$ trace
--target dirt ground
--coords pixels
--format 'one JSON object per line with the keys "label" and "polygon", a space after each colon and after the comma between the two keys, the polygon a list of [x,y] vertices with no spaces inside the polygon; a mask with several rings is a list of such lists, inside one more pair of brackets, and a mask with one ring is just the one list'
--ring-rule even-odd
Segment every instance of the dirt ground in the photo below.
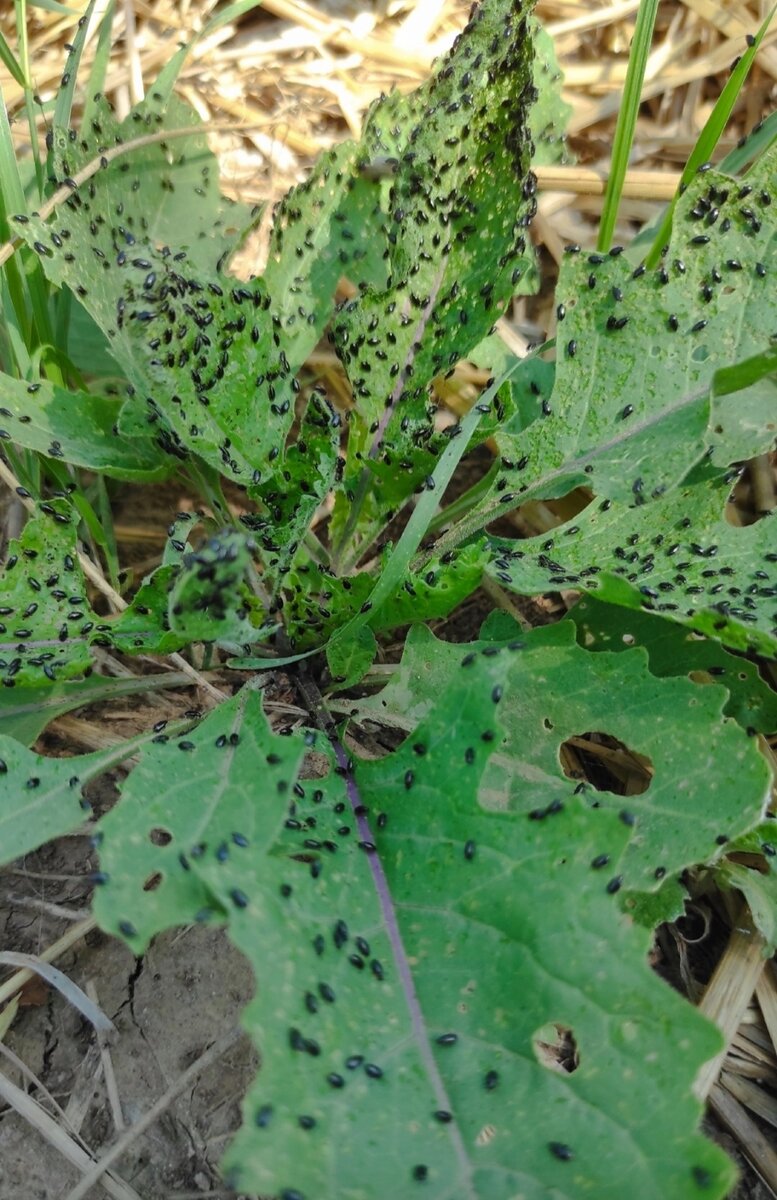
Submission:
{"label": "dirt ground", "polygon": [[[82,989],[93,982],[101,1008],[117,1027],[108,1048],[124,1123],[133,1124],[218,1037],[239,1026],[239,1013],[253,993],[252,973],[221,931],[197,926],[158,936],[145,956],[136,960],[123,944],[95,930],[56,963]],[[217,1164],[240,1121],[240,1102],[258,1064],[249,1040],[241,1033],[233,1046],[186,1089],[117,1164],[117,1172],[142,1200],[182,1200],[187,1196],[234,1196],[220,1186]],[[109,1103],[104,1072],[93,1029],[56,990],[32,985],[5,1044],[37,1078],[69,1117],[69,1126],[94,1151],[113,1142],[118,1132]],[[69,923],[35,907],[40,904],[87,910],[92,862],[88,838],[74,837],[56,841],[1,874],[0,903],[4,946],[36,954],[62,934]],[[7,1110],[0,1126],[0,1197],[4,1200],[62,1200],[79,1181],[82,1174],[18,1115]],[[7,1058],[2,1067],[8,1078],[22,1088],[27,1081]],[[105,1195],[100,1185],[89,1194]]]}

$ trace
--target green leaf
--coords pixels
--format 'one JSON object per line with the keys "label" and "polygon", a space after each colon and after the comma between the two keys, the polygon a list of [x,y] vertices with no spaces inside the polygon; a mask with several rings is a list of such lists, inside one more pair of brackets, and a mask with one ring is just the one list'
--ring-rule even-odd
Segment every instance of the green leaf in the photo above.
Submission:
{"label": "green leaf", "polygon": [[[769,12],[756,35],[748,43],[746,48],[734,66],[716,102],[682,171],[678,192],[678,197],[691,181],[695,172],[710,160],[739,98],[762,41],[777,10],[776,6]],[[654,266],[662,254],[662,249],[671,230],[677,202],[676,198],[668,207],[654,240],[648,259],[649,264]],[[726,160],[726,169],[733,171],[737,169]]]}
{"label": "green leaf", "polygon": [[133,440],[117,437],[115,429],[122,403],[119,398],[66,390],[44,380],[33,385],[0,373],[0,385],[3,395],[2,417],[5,429],[16,444],[44,455],[65,459],[70,464],[101,472],[104,476],[136,482],[161,480],[171,473],[171,464],[147,436]]}
{"label": "green leaf", "polygon": [[[680,201],[673,240],[659,271],[633,276],[622,255],[566,258],[558,291],[566,308],[552,394],[541,393],[542,415],[527,428],[508,424],[497,437],[504,460],[489,497],[449,531],[436,548],[444,551],[493,520],[509,504],[565,495],[579,486],[591,488],[598,499],[570,523],[538,538],[495,542],[494,577],[524,594],[568,586],[599,590],[604,598],[634,605],[646,600],[661,612],[708,633],[737,648],[756,644],[770,654],[776,646],[769,518],[745,529],[733,529],[722,516],[736,464],[770,448],[774,437],[775,390],[768,378],[752,384],[749,366],[738,375],[748,388],[735,394],[721,394],[736,381],[731,372],[715,373],[761,355],[759,370],[767,366],[771,353],[763,355],[774,326],[768,279],[777,269],[774,206],[766,203],[775,182],[777,147],[752,172],[746,197],[736,182],[711,170],[696,178]],[[730,196],[711,225],[699,205],[726,191]],[[739,602],[725,576],[734,569],[751,591]],[[604,574],[624,576],[625,584],[614,591]]]}
{"label": "green leaf", "polygon": [[565,131],[573,109],[562,97],[563,74],[559,66],[552,38],[538,21],[532,20],[530,25],[534,46],[534,65],[533,78],[537,96],[529,114],[529,126],[535,146],[532,161],[533,165],[564,165],[574,161],[574,156],[568,149]]}
{"label": "green leaf", "polygon": [[91,813],[91,805],[82,793],[84,785],[132,755],[142,738],[123,743],[118,747],[72,758],[49,758],[33,753],[12,737],[0,736],[0,861],[4,864],[82,826]]}
{"label": "green leaf", "polygon": [[[87,35],[96,4],[96,0],[89,0],[82,19],[78,21],[65,62],[65,70],[60,80],[56,96],[54,112],[54,124],[64,129],[70,125],[71,111],[82,53],[85,45]],[[56,3],[56,0],[36,0],[45,9],[70,15],[74,15],[71,9]]]}
{"label": "green leaf", "polygon": [[729,696],[723,710],[750,733],[770,733],[777,730],[777,694],[761,678],[757,665],[745,658],[730,653],[717,643],[654,614],[605,603],[592,595],[581,599],[569,615],[578,627],[578,641],[589,651],[626,651],[629,647],[642,646],[647,652],[651,672],[659,677],[683,675],[702,685],[713,683],[726,688]]}
{"label": "green leaf", "polygon": [[28,521],[19,539],[11,541],[2,578],[0,616],[0,656],[4,678],[11,687],[34,687],[81,676],[91,667],[90,634],[94,626],[94,616],[86,598],[86,584],[76,557],[76,535],[67,506],[58,500],[49,505],[50,515],[40,515]]}
{"label": "green leaf", "polygon": [[[123,385],[125,382],[119,374],[116,362],[111,354],[107,337],[81,303],[73,295],[72,299],[67,332],[67,353],[70,360],[83,377],[90,381],[109,379],[115,385]],[[101,381],[99,387],[105,386]]]}
{"label": "green leaf", "polygon": [[169,597],[169,617],[171,630],[186,643],[197,641],[233,645],[249,644],[259,639],[262,614],[259,603],[250,590],[246,578],[251,568],[252,541],[247,535],[227,530],[211,538],[195,552],[184,554],[182,567],[172,587]]}
{"label": "green leaf", "polygon": [[129,383],[131,393],[119,420],[120,432],[128,437],[151,436],[175,460],[195,452],[220,471],[248,483],[283,447],[294,416],[295,374],[280,338],[274,340],[267,292],[258,281],[240,287],[220,270],[251,218],[241,206],[227,207],[218,194],[216,162],[202,132],[175,138],[175,129],[197,124],[192,112],[174,97],[164,109],[152,94],[119,126],[105,103],[98,105],[84,149],[62,130],[53,131],[57,167],[68,179],[119,139],[129,145],[133,139],[168,127],[170,141],[154,141],[112,161],[74,192],[48,223],[32,215],[17,225],[21,236],[35,249],[50,280],[70,287],[110,341],[111,352]]}
{"label": "green leaf", "polygon": [[314,391],[304,411],[295,440],[289,443],[280,469],[271,469],[271,473],[249,489],[249,496],[263,506],[270,519],[250,519],[245,525],[255,531],[257,544],[262,548],[267,570],[275,581],[276,590],[284,580],[290,565],[304,540],[319,506],[330,492],[339,455],[341,417]]}
{"label": "green leaf", "polygon": [[[738,863],[726,861],[715,869],[714,876],[715,881],[722,889],[739,891],[746,901],[754,923],[765,942],[764,957],[772,957],[777,947],[777,876],[770,860],[765,872],[753,869]],[[772,844],[771,851],[776,848]]]}
{"label": "green leaf", "polygon": [[[582,785],[587,804],[612,810],[633,822],[637,831],[623,858],[619,872],[628,891],[655,891],[659,879],[678,874],[684,867],[717,858],[722,853],[718,837],[742,834],[757,822],[770,787],[768,766],[744,731],[721,714],[727,696],[721,687],[700,688],[687,679],[655,677],[649,668],[647,654],[640,648],[591,654],[576,644],[574,623],[567,621],[534,630],[506,643],[490,640],[464,646],[442,642],[423,626],[412,628],[401,664],[390,683],[376,697],[359,702],[359,713],[394,722],[406,730],[427,715],[466,659],[465,669],[476,669],[481,657],[512,657],[511,684],[499,706],[507,734],[485,772],[480,801],[493,810],[541,814],[575,788],[560,767],[561,746],[569,739],[592,733],[607,734],[650,763],[650,781],[645,793],[625,796]],[[711,746],[716,765],[712,774],[707,769]]]}
{"label": "green leaf", "polygon": [[[247,686],[207,716],[196,729],[178,737],[151,743],[123,785],[121,802],[100,820],[100,831],[105,841],[100,863],[110,875],[110,886],[103,887],[95,898],[95,915],[107,930],[120,933],[118,920],[130,920],[136,929],[134,945],[145,945],[153,934],[177,923],[210,919],[223,907],[210,886],[201,878],[197,866],[205,854],[225,866],[232,854],[244,859],[249,853],[261,862],[280,832],[304,751],[302,739],[272,735],[263,714],[259,690]],[[143,893],[143,882],[158,871],[163,875],[156,889]],[[152,830],[164,830],[164,837],[152,836]]]}
{"label": "green leaf", "polygon": [[460,424],[460,436],[451,440],[439,459],[436,467],[423,493],[419,498],[394,550],[390,555],[368,599],[346,625],[342,627],[328,645],[328,654],[339,637],[347,640],[360,625],[373,624],[380,609],[397,594],[413,558],[430,523],[433,512],[437,505],[437,496],[443,493],[483,417],[489,414],[496,395],[507,377],[494,382],[484,391],[478,404],[470,410]]}
{"label": "green leaf", "polygon": [[169,654],[182,649],[187,643],[187,636],[171,628],[168,615],[169,596],[178,575],[178,567],[163,565],[145,577],[127,609],[102,626],[99,634],[92,639],[95,644],[109,646],[128,654]]}
{"label": "green leaf", "polygon": [[[284,603],[284,621],[290,643],[294,648],[322,645],[329,637],[333,637],[332,647],[336,646],[340,628],[359,614],[365,604],[369,604],[376,578],[367,572],[337,578],[327,569],[309,563],[298,565],[288,576],[288,596]],[[393,629],[404,624],[446,617],[479,586],[488,557],[485,538],[454,551],[444,563],[437,559],[429,562],[423,573],[407,573],[395,593],[366,618],[366,624],[376,632]],[[381,569],[387,569],[395,550],[389,546],[382,555]],[[335,669],[330,659],[330,667],[337,676],[344,672]]]}
{"label": "green leaf", "polygon": [[334,679],[340,687],[351,687],[365,675],[375,658],[377,651],[376,639],[371,629],[367,626],[360,626],[350,638],[335,640],[327,657],[328,665]]}
{"label": "green leaf", "polygon": [[[425,1193],[434,1197],[495,1198],[522,1192],[620,1200],[626,1184],[645,1200],[725,1195],[734,1174],[719,1150],[693,1132],[702,1111],[691,1090],[697,1071],[720,1047],[719,1033],[649,969],[649,933],[623,917],[592,860],[604,853],[619,874],[638,835],[605,806],[593,808],[559,779],[566,803],[542,822],[477,804],[492,750],[501,755],[503,707],[512,686],[524,690],[524,654],[504,652],[459,671],[400,750],[383,760],[350,767],[336,748],[337,771],[295,784],[304,742],[271,735],[250,690],[223,705],[185,739],[194,745],[183,753],[174,742],[152,747],[128,778],[120,804],[101,821],[101,865],[109,878],[95,901],[102,928],[123,935],[138,954],[157,930],[194,918],[227,921],[230,936],[253,964],[259,986],[244,1021],[261,1052],[262,1066],[245,1104],[245,1120],[225,1163],[233,1187],[283,1196],[375,1200],[415,1188],[417,1167],[426,1167]],[[570,1075],[544,1058],[550,1025],[570,1031],[580,1064]],[[531,755],[537,732],[532,723],[514,733],[514,753]],[[567,684],[584,704],[589,691],[567,675]],[[343,811],[343,806],[364,805],[367,815]],[[436,1110],[452,1113],[450,1123],[434,1119]]]}
{"label": "green leaf", "polygon": [[350,514],[343,522],[336,558],[358,530],[360,514],[372,482],[367,464],[381,456],[404,457],[396,438],[410,422],[418,439],[435,431],[428,410],[427,386],[482,340],[509,300],[528,264],[525,230],[536,206],[530,166],[532,145],[527,123],[532,99],[532,47],[524,6],[516,0],[503,8],[495,3],[478,8],[429,81],[406,98],[395,92],[375,103],[366,118],[363,139],[366,166],[379,159],[394,164],[386,203],[385,230],[375,229],[383,244],[388,271],[385,286],[368,281],[340,311],[333,325],[334,343],[347,371],[361,419],[370,432]]}
{"label": "green leaf", "polygon": [[46,687],[88,674],[92,666],[92,645],[111,647],[129,654],[174,652],[186,645],[186,639],[170,629],[167,618],[168,594],[179,568],[165,565],[144,580],[129,606],[117,616],[107,618],[94,612],[88,599],[86,582],[78,558],[74,515],[65,502],[58,500],[45,504],[44,510],[27,522],[19,539],[11,542],[2,580],[3,603],[0,607],[0,669],[9,688]]}
{"label": "green leaf", "polygon": [[3,689],[0,693],[0,727],[4,736],[11,737],[28,746],[34,742],[51,721],[68,712],[121,696],[191,685],[190,675],[170,672],[157,676],[147,675],[122,679],[95,677],[82,681],[50,685],[46,688],[23,688]]}
{"label": "green leaf", "polygon": [[[278,306],[278,316],[287,333],[288,354],[296,371],[300,368],[317,342],[334,308],[334,294],[340,275],[353,274],[361,278],[359,262],[375,250],[363,223],[359,219],[359,197],[365,192],[365,184],[356,179],[357,146],[350,141],[341,144],[319,158],[307,179],[284,196],[275,213],[264,280],[268,290]],[[300,305],[308,315],[303,319],[300,314]]]}

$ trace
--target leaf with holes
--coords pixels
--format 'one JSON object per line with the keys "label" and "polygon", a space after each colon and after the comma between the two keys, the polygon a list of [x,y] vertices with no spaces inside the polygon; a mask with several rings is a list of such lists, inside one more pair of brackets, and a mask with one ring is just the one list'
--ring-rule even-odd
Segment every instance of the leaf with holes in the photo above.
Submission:
{"label": "leaf with holes", "polygon": [[413,627],[397,674],[378,695],[359,703],[359,712],[407,730],[430,711],[462,661],[472,670],[481,657],[498,659],[515,646],[510,673],[512,686],[501,703],[507,733],[485,770],[480,801],[496,811],[511,810],[542,822],[554,804],[565,803],[576,787],[585,794],[585,805],[608,808],[636,831],[623,860],[622,885],[629,891],[654,891],[661,880],[695,864],[716,859],[727,840],[750,829],[759,818],[769,791],[769,767],[741,727],[721,715],[727,696],[721,687],[701,688],[686,679],[658,678],[649,671],[647,654],[641,648],[592,654],[575,644],[576,628],[570,620],[513,637],[506,643],[489,637],[467,646],[442,642],[423,626]]}
{"label": "leaf with holes", "polygon": [[[759,161],[744,184],[711,170],[697,177],[680,201],[673,239],[657,272],[633,269],[623,253],[568,256],[562,268],[555,380],[552,392],[535,383],[542,414],[528,427],[507,425],[496,437],[503,462],[489,497],[457,524],[443,540],[444,549],[526,500],[563,496],[577,488],[590,488],[597,500],[570,523],[536,538],[497,542],[491,572],[502,583],[524,593],[568,587],[600,588],[610,601],[631,594],[633,604],[646,597],[656,610],[704,631],[720,621],[715,637],[738,648],[754,642],[767,651],[775,646],[774,577],[767,528],[732,529],[723,518],[727,495],[741,460],[768,449],[774,440],[775,387],[765,376],[774,354],[764,353],[774,326],[768,279],[777,271],[774,206],[770,203],[777,161],[777,146]],[[725,573],[735,570],[746,578],[747,596],[731,600]],[[614,592],[604,581],[605,573],[621,575],[626,585]],[[732,366],[744,363],[758,364],[758,372],[734,370]],[[662,562],[674,545],[675,562]]]}
{"label": "leaf with holes", "polygon": [[262,713],[260,691],[246,686],[232,699],[221,704],[193,730],[170,739],[163,735],[148,747],[122,787],[121,801],[100,821],[101,863],[111,881],[95,897],[95,913],[105,928],[119,932],[119,921],[129,921],[136,930],[134,945],[140,946],[156,933],[178,923],[212,919],[223,907],[208,882],[201,877],[198,865],[205,856],[224,866],[233,854],[239,860],[249,855],[262,862],[281,831],[305,748],[301,739],[272,734]]}
{"label": "leaf with holes", "polygon": [[101,821],[101,865],[108,877],[96,900],[102,927],[123,935],[138,954],[157,930],[194,918],[222,920],[257,974],[257,991],[244,1020],[262,1055],[262,1066],[245,1104],[245,1123],[227,1157],[228,1181],[237,1188],[294,1197],[374,1199],[423,1189],[431,1197],[494,1198],[510,1194],[621,1197],[626,1184],[648,1200],[724,1195],[733,1175],[721,1152],[694,1131],[702,1110],[691,1089],[699,1066],[719,1050],[718,1032],[650,971],[647,962],[648,934],[621,916],[614,890],[592,862],[605,854],[616,872],[627,863],[633,831],[610,809],[572,795],[542,822],[478,804],[484,771],[503,738],[502,709],[524,654],[477,655],[401,748],[384,760],[351,766],[339,747],[328,775],[298,779],[304,740],[270,735],[253,692],[247,690],[206,718],[183,751],[172,741],[145,756],[126,783],[120,804]]}
{"label": "leaf with holes", "polygon": [[750,733],[770,733],[777,730],[777,695],[762,679],[756,665],[747,659],[730,653],[717,643],[685,629],[654,614],[605,603],[592,595],[581,599],[569,615],[578,627],[578,641],[589,651],[622,651],[633,646],[642,646],[647,651],[652,674],[659,676],[687,675],[699,684],[715,683],[725,687],[730,696],[723,710]]}

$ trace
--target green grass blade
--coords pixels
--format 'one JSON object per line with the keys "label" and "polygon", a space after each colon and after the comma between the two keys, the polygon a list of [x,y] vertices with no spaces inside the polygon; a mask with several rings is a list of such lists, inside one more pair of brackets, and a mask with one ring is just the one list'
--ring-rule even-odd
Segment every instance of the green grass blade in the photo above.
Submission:
{"label": "green grass blade", "polygon": [[610,169],[604,201],[597,245],[600,251],[607,251],[611,245],[637,120],[643,83],[658,7],[658,0],[641,0],[628,65],[623,97],[616,128]]}
{"label": "green grass blade", "polygon": [[[57,96],[54,113],[54,125],[62,129],[69,127],[72,106],[78,74],[78,69],[92,15],[97,0],[90,0],[85,13],[78,21],[78,25],[68,57]],[[72,10],[65,9],[66,14]]]}
{"label": "green grass blade", "polygon": [[79,15],[77,11],[55,0],[29,0],[32,7],[36,7],[58,15],[71,16],[75,18]]}
{"label": "green grass blade", "polygon": [[87,86],[81,123],[83,128],[88,128],[94,115],[95,104],[94,96],[104,90],[104,84],[111,52],[113,19],[115,11],[115,2],[111,0],[105,11],[101,22],[97,45]]}
{"label": "green grass blade", "polygon": [[460,436],[451,440],[442,454],[432,475],[434,487],[422,492],[391,556],[370,597],[370,608],[354,616],[335,636],[330,643],[350,640],[359,628],[373,618],[376,612],[399,588],[429,526],[439,502],[483,415],[484,407],[489,406],[503,384],[519,366],[521,360],[517,360],[504,374],[490,385],[462,420]]}
{"label": "green grass blade", "polygon": [[690,155],[682,173],[677,195],[668,207],[646,260],[647,268],[655,266],[670,235],[677,200],[700,166],[709,161],[730,117],[761,43],[777,9],[776,4],[768,14],[757,34],[731,73]]}
{"label": "green grass blade", "polygon": [[17,84],[22,87],[26,87],[26,82],[24,74],[11,49],[1,31],[0,32],[0,61],[6,68]]}
{"label": "green grass blade", "polygon": [[777,137],[777,112],[773,112],[761,122],[759,122],[751,133],[743,138],[738,144],[721,162],[720,169],[730,174],[738,174],[768,149]]}

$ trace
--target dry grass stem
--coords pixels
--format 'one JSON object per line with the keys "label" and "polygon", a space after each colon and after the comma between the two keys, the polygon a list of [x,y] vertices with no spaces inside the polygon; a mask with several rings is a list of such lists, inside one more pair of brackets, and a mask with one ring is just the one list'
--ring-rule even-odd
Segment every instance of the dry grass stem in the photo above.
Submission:
{"label": "dry grass stem", "polygon": [[738,925],[732,931],[727,946],[699,1003],[699,1009],[719,1026],[725,1042],[724,1050],[704,1065],[695,1082],[694,1091],[699,1098],[706,1098],[718,1077],[723,1063],[766,965],[763,955],[765,941],[756,930],[747,910],[743,909]]}

